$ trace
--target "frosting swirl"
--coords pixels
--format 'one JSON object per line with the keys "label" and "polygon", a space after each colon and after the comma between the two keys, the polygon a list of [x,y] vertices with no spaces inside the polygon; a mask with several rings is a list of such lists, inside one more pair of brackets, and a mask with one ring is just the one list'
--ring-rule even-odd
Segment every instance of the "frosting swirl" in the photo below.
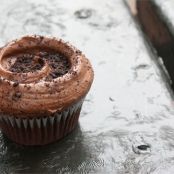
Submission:
{"label": "frosting swirl", "polygon": [[[16,115],[23,117],[27,114],[33,118],[33,114],[53,113],[61,111],[69,106],[74,103],[85,97],[85,96],[89,90],[92,83],[94,74],[90,63],[88,59],[77,49],[68,43],[65,42],[60,39],[44,37],[40,36],[25,36],[20,39],[13,41],[4,46],[0,51],[0,101],[0,112],[10,114]],[[53,79],[49,81],[44,79],[49,75],[51,69],[49,64],[45,60],[41,69],[35,71],[29,72],[20,72],[16,73],[11,71],[7,68],[9,55],[12,55],[25,50],[33,50],[36,49],[51,49],[66,56],[70,64],[70,68],[67,73],[59,77]]]}

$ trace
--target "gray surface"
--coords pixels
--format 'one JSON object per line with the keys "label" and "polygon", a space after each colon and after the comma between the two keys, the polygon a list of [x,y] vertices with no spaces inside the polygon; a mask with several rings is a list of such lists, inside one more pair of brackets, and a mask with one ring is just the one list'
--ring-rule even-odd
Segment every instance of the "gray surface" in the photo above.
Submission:
{"label": "gray surface", "polygon": [[[7,41],[27,33],[32,33],[57,36],[69,41],[82,50],[92,62],[95,72],[95,81],[83,107],[79,123],[79,127],[70,135],[61,141],[51,145],[37,148],[27,148],[16,145],[0,135],[0,173],[92,173],[145,174],[149,173],[156,174],[165,174],[174,172],[174,149],[173,102],[169,92],[161,77],[160,72],[152,60],[152,56],[144,45],[143,40],[122,0],[87,0],[83,1],[79,0],[49,1],[45,0],[41,1],[2,0],[0,8],[1,15],[0,39],[2,45]],[[148,145],[147,150],[140,150],[136,148],[140,145]]]}

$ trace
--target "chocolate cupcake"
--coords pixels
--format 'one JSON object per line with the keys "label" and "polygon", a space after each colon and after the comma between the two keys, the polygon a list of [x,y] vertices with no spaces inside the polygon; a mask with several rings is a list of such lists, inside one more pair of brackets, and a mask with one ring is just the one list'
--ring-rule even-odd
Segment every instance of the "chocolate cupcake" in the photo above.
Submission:
{"label": "chocolate cupcake", "polygon": [[73,130],[77,124],[80,112],[84,99],[90,88],[93,80],[93,71],[89,60],[76,48],[60,39],[43,37],[41,36],[25,36],[18,40],[13,41],[4,46],[0,51],[0,128],[5,135],[17,143],[27,145],[42,145],[50,143],[60,139],[65,136]]}

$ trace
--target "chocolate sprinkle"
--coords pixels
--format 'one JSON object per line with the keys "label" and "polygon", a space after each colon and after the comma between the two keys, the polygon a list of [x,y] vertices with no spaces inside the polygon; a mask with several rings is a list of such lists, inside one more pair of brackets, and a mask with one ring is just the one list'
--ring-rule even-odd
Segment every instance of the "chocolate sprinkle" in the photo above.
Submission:
{"label": "chocolate sprinkle", "polygon": [[19,82],[18,81],[14,81],[13,87],[17,87],[19,84]]}
{"label": "chocolate sprinkle", "polygon": [[39,58],[31,54],[23,54],[15,57],[17,57],[17,59],[13,65],[11,66],[9,70],[12,72],[20,73],[24,73],[33,72],[37,70],[40,70],[44,64],[44,62],[39,61]]}
{"label": "chocolate sprinkle", "polygon": [[[37,51],[30,53],[21,53],[16,55],[16,59],[17,58],[15,62],[9,69],[11,72],[16,73],[25,73],[34,72],[42,69],[46,61],[48,63],[51,69],[51,71],[49,75],[47,76],[45,80],[48,81],[49,81],[56,78],[61,76],[67,73],[70,68],[70,64],[67,58],[63,55],[59,53],[53,51],[49,52],[43,51],[36,52]],[[18,86],[17,85],[15,82],[14,87]]]}
{"label": "chocolate sprinkle", "polygon": [[22,95],[21,92],[17,92],[12,96],[12,100],[16,101],[21,98]]}
{"label": "chocolate sprinkle", "polygon": [[70,64],[66,57],[61,54],[57,53],[56,54],[52,53],[49,53],[49,54],[45,52],[46,53],[41,52],[40,55],[43,55],[44,53],[44,59],[48,61],[49,66],[51,67],[52,71],[46,79],[48,82],[50,79],[54,79],[63,75],[67,73],[70,67]]}

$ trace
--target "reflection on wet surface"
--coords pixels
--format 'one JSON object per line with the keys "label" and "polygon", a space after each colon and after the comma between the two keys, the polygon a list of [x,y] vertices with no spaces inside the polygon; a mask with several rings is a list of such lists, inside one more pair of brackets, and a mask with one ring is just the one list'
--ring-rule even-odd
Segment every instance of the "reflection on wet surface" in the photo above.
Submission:
{"label": "reflection on wet surface", "polygon": [[[26,147],[17,145],[8,140],[6,137],[1,137],[1,150],[2,150],[0,154],[1,158],[1,168],[0,173],[6,172],[7,173],[15,172],[18,173],[32,173],[33,171],[36,173],[51,173],[58,172],[56,173],[72,172],[70,173],[83,172],[87,167],[89,172],[93,170],[91,169],[103,166],[103,160],[96,158],[92,151],[96,149],[94,148],[89,152],[90,144],[89,146],[83,136],[80,126],[78,126],[73,133],[61,141],[50,145],[39,147]],[[92,158],[92,161],[89,159]]]}
{"label": "reflection on wet surface", "polygon": [[154,174],[174,172],[174,152],[173,150],[174,146],[173,113],[174,115],[173,102],[170,93],[163,80],[160,71],[153,61],[153,56],[149,51],[145,45],[142,37],[122,0],[95,0],[82,1],[78,0],[51,1],[17,0],[12,1],[8,0],[2,0],[0,8],[0,19],[2,23],[0,29],[0,43],[3,44],[7,41],[25,34],[43,34],[57,36],[69,41],[83,51],[92,62],[95,72],[95,80],[91,90],[85,101],[81,115],[78,128],[71,134],[61,141],[54,144],[42,147],[30,148],[22,147],[13,143],[5,138],[0,133],[0,173],[92,173],[145,174],[150,173]]}

